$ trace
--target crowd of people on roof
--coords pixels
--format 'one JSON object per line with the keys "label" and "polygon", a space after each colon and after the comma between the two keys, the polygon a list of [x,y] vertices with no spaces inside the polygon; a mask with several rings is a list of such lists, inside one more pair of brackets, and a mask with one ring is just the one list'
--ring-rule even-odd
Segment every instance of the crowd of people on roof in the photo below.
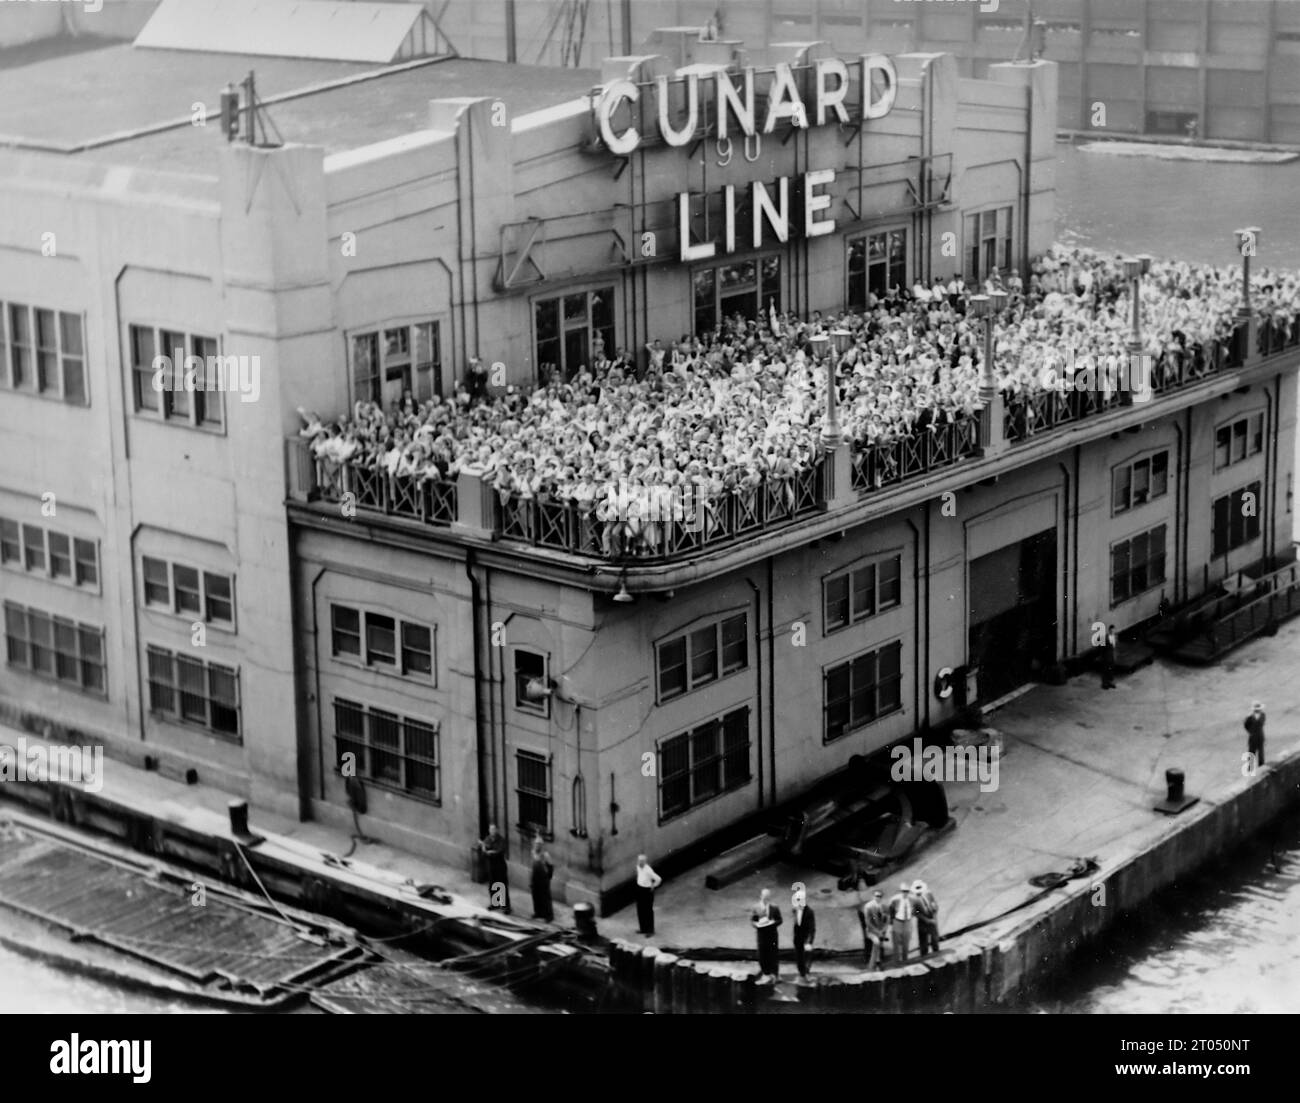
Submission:
{"label": "crowd of people on roof", "polygon": [[[1040,392],[1068,349],[1077,357],[1124,357],[1131,334],[1129,286],[1121,259],[1058,244],[1033,264],[1025,279],[1017,270],[970,287],[959,277],[868,295],[863,308],[802,319],[773,311],[761,319],[727,318],[713,332],[668,343],[653,340],[639,359],[620,348],[609,356],[599,335],[592,341],[591,360],[566,378],[545,364],[536,390],[489,388],[484,366],[476,359],[452,396],[416,403],[408,393],[393,410],[358,401],[350,416],[330,425],[300,409],[316,461],[331,470],[349,463],[432,481],[454,479],[462,467],[473,465],[502,496],[575,502],[602,517],[626,514],[628,492],[680,497],[679,491],[710,498],[807,469],[821,452],[828,373],[810,338],[841,327],[851,334],[851,348],[835,371],[840,421],[845,435],[858,450],[941,427],[974,414],[979,405],[982,326],[969,307],[972,294],[1005,290],[1006,303],[993,324],[996,385],[1009,397]],[[1241,295],[1240,271],[1184,262],[1154,262],[1141,284],[1142,336],[1147,354],[1185,356],[1230,336]],[[1300,276],[1263,270],[1252,278],[1252,304],[1258,316],[1288,330],[1300,311]]]}

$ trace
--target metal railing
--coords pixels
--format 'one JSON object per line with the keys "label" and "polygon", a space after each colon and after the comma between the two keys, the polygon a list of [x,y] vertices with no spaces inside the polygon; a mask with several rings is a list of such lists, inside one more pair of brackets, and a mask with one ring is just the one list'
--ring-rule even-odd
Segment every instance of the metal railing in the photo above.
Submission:
{"label": "metal railing", "polygon": [[501,537],[572,554],[607,559],[655,559],[696,552],[776,529],[823,508],[825,500],[825,461],[788,477],[767,479],[720,496],[675,501],[670,509],[624,510],[617,516],[601,518],[602,503],[498,495],[495,527]]}
{"label": "metal railing", "polygon": [[1257,335],[1256,348],[1259,355],[1264,356],[1272,355],[1300,346],[1300,316],[1285,320],[1273,318],[1260,322],[1257,327]]}
{"label": "metal railing", "polygon": [[854,490],[871,491],[952,465],[978,451],[978,420],[972,416],[941,425],[930,425],[896,441],[870,445],[856,450],[853,454],[851,484]]}
{"label": "metal railing", "polygon": [[300,500],[339,503],[351,502],[357,509],[406,518],[430,525],[449,525],[458,518],[457,486],[454,482],[429,480],[414,476],[392,476],[382,469],[353,463],[339,464],[313,457],[308,442],[291,438],[288,442],[290,494]]}

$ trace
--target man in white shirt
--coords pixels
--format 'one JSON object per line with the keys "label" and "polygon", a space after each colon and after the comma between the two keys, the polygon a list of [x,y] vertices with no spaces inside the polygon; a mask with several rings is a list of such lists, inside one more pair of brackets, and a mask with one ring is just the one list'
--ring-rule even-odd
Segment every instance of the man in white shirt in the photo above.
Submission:
{"label": "man in white shirt", "polygon": [[652,936],[654,932],[654,891],[662,882],[661,877],[649,866],[646,855],[642,854],[637,856],[636,881],[636,901],[639,931],[642,935]]}
{"label": "man in white shirt", "polygon": [[912,921],[914,913],[914,906],[911,896],[911,887],[907,882],[903,882],[899,893],[890,899],[888,909],[892,924],[892,933],[896,963],[901,965],[906,962],[911,942]]}

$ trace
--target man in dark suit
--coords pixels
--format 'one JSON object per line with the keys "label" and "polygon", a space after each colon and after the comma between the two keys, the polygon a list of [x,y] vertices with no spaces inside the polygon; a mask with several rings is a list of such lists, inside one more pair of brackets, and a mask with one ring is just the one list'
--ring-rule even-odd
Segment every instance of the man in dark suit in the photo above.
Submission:
{"label": "man in dark suit", "polygon": [[1102,688],[1107,689],[1115,688],[1114,678],[1118,640],[1115,625],[1108,625],[1102,655],[1103,678],[1102,683]]}
{"label": "man in dark suit", "polygon": [[760,978],[771,976],[776,979],[779,971],[779,952],[778,929],[782,922],[782,918],[778,908],[770,902],[770,890],[762,889],[758,905],[751,912],[751,921],[756,931]]}
{"label": "man in dark suit", "polygon": [[1256,768],[1263,767],[1265,760],[1265,712],[1261,702],[1257,701],[1253,704],[1251,713],[1245,718],[1244,726],[1248,734],[1248,752],[1253,756]]}
{"label": "man in dark suit", "polygon": [[793,937],[797,969],[801,978],[808,978],[810,970],[811,953],[816,935],[816,924],[814,912],[806,903],[806,892],[802,889],[797,889],[792,896],[793,928]]}

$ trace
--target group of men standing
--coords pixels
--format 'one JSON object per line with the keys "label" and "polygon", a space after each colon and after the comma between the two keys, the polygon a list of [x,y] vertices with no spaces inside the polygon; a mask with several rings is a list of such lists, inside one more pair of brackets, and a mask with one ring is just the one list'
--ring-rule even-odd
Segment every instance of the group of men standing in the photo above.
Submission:
{"label": "group of men standing", "polygon": [[872,898],[863,906],[861,914],[864,939],[864,950],[869,970],[880,970],[885,959],[886,944],[892,941],[893,962],[900,965],[906,962],[912,942],[912,926],[915,921],[920,956],[939,950],[938,903],[936,897],[920,879],[909,885],[905,881],[887,904],[883,902],[884,891],[876,889]]}

